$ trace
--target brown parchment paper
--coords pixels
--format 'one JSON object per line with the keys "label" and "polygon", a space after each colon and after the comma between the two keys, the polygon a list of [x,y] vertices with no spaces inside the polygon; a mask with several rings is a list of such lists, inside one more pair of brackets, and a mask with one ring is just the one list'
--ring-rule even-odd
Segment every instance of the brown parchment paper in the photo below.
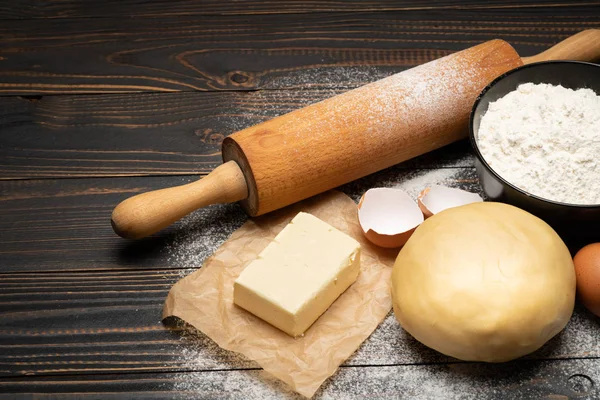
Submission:
{"label": "brown parchment paper", "polygon": [[[248,221],[231,236],[204,264],[202,268],[177,282],[170,291],[164,306],[163,317],[176,316],[197,328],[225,349],[241,353],[258,364],[266,371],[285,382],[301,395],[311,398],[323,382],[336,371],[339,365],[347,359],[374,330],[391,309],[390,280],[391,268],[398,251],[378,248],[365,240],[358,222],[356,204],[344,193],[331,191],[285,208]],[[358,278],[306,332],[303,336],[295,339],[233,304],[233,282],[249,262],[253,260],[299,211],[304,211],[312,214],[359,241],[362,247],[361,270]]]}

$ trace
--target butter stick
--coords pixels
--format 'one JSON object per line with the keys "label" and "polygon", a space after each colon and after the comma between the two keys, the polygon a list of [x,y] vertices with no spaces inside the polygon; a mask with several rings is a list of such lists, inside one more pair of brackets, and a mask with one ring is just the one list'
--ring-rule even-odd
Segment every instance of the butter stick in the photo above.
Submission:
{"label": "butter stick", "polygon": [[234,282],[234,303],[290,335],[294,337],[302,335],[357,278],[360,267],[360,244],[352,238],[310,214],[301,212],[285,227],[259,255],[257,259],[251,262]]}

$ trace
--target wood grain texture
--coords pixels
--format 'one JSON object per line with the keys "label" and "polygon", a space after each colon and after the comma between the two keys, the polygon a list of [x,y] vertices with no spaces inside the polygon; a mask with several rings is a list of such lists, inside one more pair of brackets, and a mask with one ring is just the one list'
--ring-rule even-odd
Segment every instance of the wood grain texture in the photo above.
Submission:
{"label": "wood grain texture", "polygon": [[[203,335],[184,334],[178,327],[170,332],[159,322],[163,303],[169,289],[176,280],[198,267],[247,218],[236,205],[210,207],[199,211],[166,232],[144,241],[128,242],[114,236],[108,223],[108,216],[117,199],[133,192],[165,184],[166,177],[141,178],[23,181],[2,182],[2,193],[10,193],[0,203],[0,228],[2,248],[0,261],[0,376],[35,375],[121,373],[126,372],[232,370],[257,367],[253,363],[221,350]],[[349,366],[385,366],[403,364],[443,364],[452,360],[420,345],[401,329],[391,314],[368,340],[345,364]],[[355,200],[370,186],[401,186],[414,195],[425,185],[439,182],[473,191],[478,191],[474,168],[450,168],[443,170],[409,170],[391,168],[340,188]],[[544,359],[598,358],[600,335],[597,318],[579,307],[566,330],[529,358]],[[432,373],[428,368],[421,373]]]}
{"label": "wood grain texture", "polygon": [[261,215],[434,150],[467,137],[469,117],[473,104],[483,88],[501,74],[522,65],[520,56],[506,42],[495,40],[480,44],[437,61],[348,92],[233,134],[223,141],[223,160],[238,162],[248,184],[248,198],[240,203],[251,216]]}
{"label": "wood grain texture", "polygon": [[[160,321],[161,306],[172,283],[201,264],[248,217],[235,205],[209,207],[150,239],[131,243],[113,235],[108,221],[114,204],[135,193],[188,182],[220,165],[218,150],[223,138],[240,129],[344,91],[493,38],[502,38],[512,43],[522,56],[532,55],[583,29],[600,27],[599,1],[432,1],[253,1],[238,2],[177,0],[139,1],[26,0],[0,3],[0,119],[0,399],[93,399],[298,398],[251,362],[217,347],[211,340],[175,325],[164,326]],[[527,359],[500,365],[457,363],[413,341],[390,315],[332,379],[328,380],[316,398],[446,398],[451,399],[600,398],[599,320],[579,306],[565,331]],[[401,186],[413,194],[427,184],[440,183],[479,192],[469,143],[461,142],[340,187],[356,201],[368,187]]]}
{"label": "wood grain texture", "polygon": [[[161,177],[94,179],[44,180],[20,180],[0,182],[0,272],[18,272],[115,270],[159,268],[182,268],[181,261],[191,257],[183,252],[210,255],[247,217],[239,205],[217,205],[199,210],[184,220],[148,239],[134,242],[124,240],[115,235],[110,225],[110,218],[113,208],[121,201],[135,194],[174,185],[188,183],[196,178],[192,176],[177,177]],[[432,170],[408,169],[399,166],[385,170],[344,186],[342,190],[357,200],[369,187],[399,184],[409,184],[415,180],[427,184],[427,175],[432,173],[430,183],[443,181],[450,185],[478,191],[477,180],[473,167],[451,167],[441,173]]]}
{"label": "wood grain texture", "polygon": [[[96,177],[197,174],[206,175],[221,163],[221,144],[224,138],[234,132],[343,92],[343,88],[316,90],[268,90],[252,92],[187,92],[164,94],[128,94],[95,96],[79,95],[49,96],[33,101],[17,97],[0,97],[0,180],[9,179]],[[434,168],[442,166],[474,166],[468,142],[463,142],[403,164],[404,168]]]}
{"label": "wood grain texture", "polygon": [[221,350],[207,338],[182,339],[181,327],[176,325],[164,326],[161,322],[162,305],[171,286],[180,278],[181,270],[139,270],[42,274],[38,275],[2,274],[0,303],[3,310],[0,322],[0,376],[26,375],[116,373],[180,370],[190,369],[183,355],[196,356],[194,367],[198,370],[247,368],[256,366],[232,353]]}
{"label": "wood grain texture", "polygon": [[147,94],[91,96],[48,96],[36,101],[15,97],[0,97],[0,179],[58,177],[206,174],[221,163],[220,147],[223,138],[238,130],[336,94],[342,90],[326,90],[239,92],[208,93],[190,92],[166,94]]}
{"label": "wood grain texture", "polygon": [[348,80],[362,84],[360,76],[373,67],[392,73],[495,38],[507,39],[523,56],[535,54],[582,29],[600,27],[600,5],[566,7],[540,7],[527,10],[507,8],[488,10],[432,10],[359,13],[326,13],[304,14],[300,20],[295,14],[243,16],[183,16],[137,20],[133,25],[127,17],[84,19],[44,19],[32,21],[4,21],[0,28],[0,94],[88,93],[162,91],[233,90],[254,90],[263,88],[342,87]]}
{"label": "wood grain texture", "polygon": [[[169,249],[183,239],[177,233],[184,230],[179,224],[150,239],[136,242],[125,241],[114,234],[110,225],[110,217],[114,206],[127,197],[142,192],[191,181],[195,177],[157,177],[140,179],[107,179],[27,181],[9,181],[1,183],[0,212],[0,240],[2,244],[0,251],[0,268],[2,272],[12,271],[17,272],[81,270],[113,270],[159,268],[181,268],[174,260],[169,261]],[[203,246],[208,250],[224,240],[245,219],[245,214],[235,204],[223,209],[216,207],[198,211],[188,223],[193,226],[195,240],[201,241],[195,251],[201,251]]]}
{"label": "wood grain texture", "polygon": [[[600,380],[600,360],[583,360],[538,361],[502,364],[486,364],[452,363],[444,365],[422,366],[403,365],[383,367],[343,367],[325,383],[313,398],[318,399],[408,398],[421,400],[442,398],[452,400],[469,398],[486,399],[596,399],[600,394],[597,384]],[[78,376],[8,379],[0,380],[0,399],[28,398],[43,399],[113,399],[118,398],[167,399],[303,399],[260,370],[243,370],[239,371],[214,371],[198,373],[115,375]]]}
{"label": "wood grain texture", "polygon": [[566,8],[578,4],[597,4],[597,1],[558,2],[554,0],[520,1],[494,0],[484,2],[473,0],[450,1],[446,0],[408,1],[387,0],[367,1],[356,0],[344,1],[297,1],[293,0],[283,1],[246,1],[242,2],[181,0],[171,1],[165,0],[141,3],[134,0],[119,1],[115,0],[105,1],[100,4],[96,2],[71,0],[57,2],[45,0],[23,0],[16,2],[8,2],[0,8],[0,19],[60,18],[117,17],[123,16],[161,18],[165,16],[196,15],[274,14],[328,12],[358,12],[402,10],[463,9],[512,8],[524,10],[544,6],[550,6]]}
{"label": "wood grain texture", "polygon": [[[39,274],[5,273],[0,281],[0,306],[3,310],[0,320],[0,377],[116,373],[136,373],[158,371],[228,371],[252,368],[258,368],[256,364],[239,355],[221,349],[207,337],[172,321],[163,324],[160,320],[163,303],[171,286],[189,270],[157,270],[132,269],[127,271],[91,271],[43,273]],[[458,362],[421,345],[401,328],[391,313],[372,335],[344,365],[357,367],[378,366],[443,364]],[[597,319],[583,308],[578,308],[566,329],[538,351],[527,356],[527,360],[562,359],[599,359],[600,353],[597,344],[600,338]]]}

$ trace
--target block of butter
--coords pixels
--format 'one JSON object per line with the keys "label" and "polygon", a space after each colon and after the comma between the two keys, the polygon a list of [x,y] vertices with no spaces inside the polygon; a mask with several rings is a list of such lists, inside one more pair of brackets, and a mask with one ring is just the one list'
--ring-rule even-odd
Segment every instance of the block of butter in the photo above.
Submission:
{"label": "block of butter", "polygon": [[234,303],[290,335],[294,337],[302,335],[357,278],[360,266],[360,245],[357,241],[314,216],[301,211],[242,272],[234,283]]}

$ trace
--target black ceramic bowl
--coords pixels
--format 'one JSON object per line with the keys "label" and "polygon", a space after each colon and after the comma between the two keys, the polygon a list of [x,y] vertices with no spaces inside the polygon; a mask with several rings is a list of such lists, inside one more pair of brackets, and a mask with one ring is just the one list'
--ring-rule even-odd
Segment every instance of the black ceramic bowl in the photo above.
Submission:
{"label": "black ceramic bowl", "polygon": [[590,63],[570,61],[550,61],[526,65],[510,71],[497,78],[485,88],[475,102],[470,119],[470,139],[476,155],[476,169],[484,192],[490,200],[503,202],[514,205],[540,217],[551,225],[567,243],[572,250],[590,242],[600,242],[600,205],[578,205],[556,202],[539,197],[518,188],[498,175],[486,162],[478,148],[477,137],[481,118],[488,109],[488,104],[516,89],[521,83],[546,83],[563,86],[571,89],[590,88],[600,95],[600,65]]}

